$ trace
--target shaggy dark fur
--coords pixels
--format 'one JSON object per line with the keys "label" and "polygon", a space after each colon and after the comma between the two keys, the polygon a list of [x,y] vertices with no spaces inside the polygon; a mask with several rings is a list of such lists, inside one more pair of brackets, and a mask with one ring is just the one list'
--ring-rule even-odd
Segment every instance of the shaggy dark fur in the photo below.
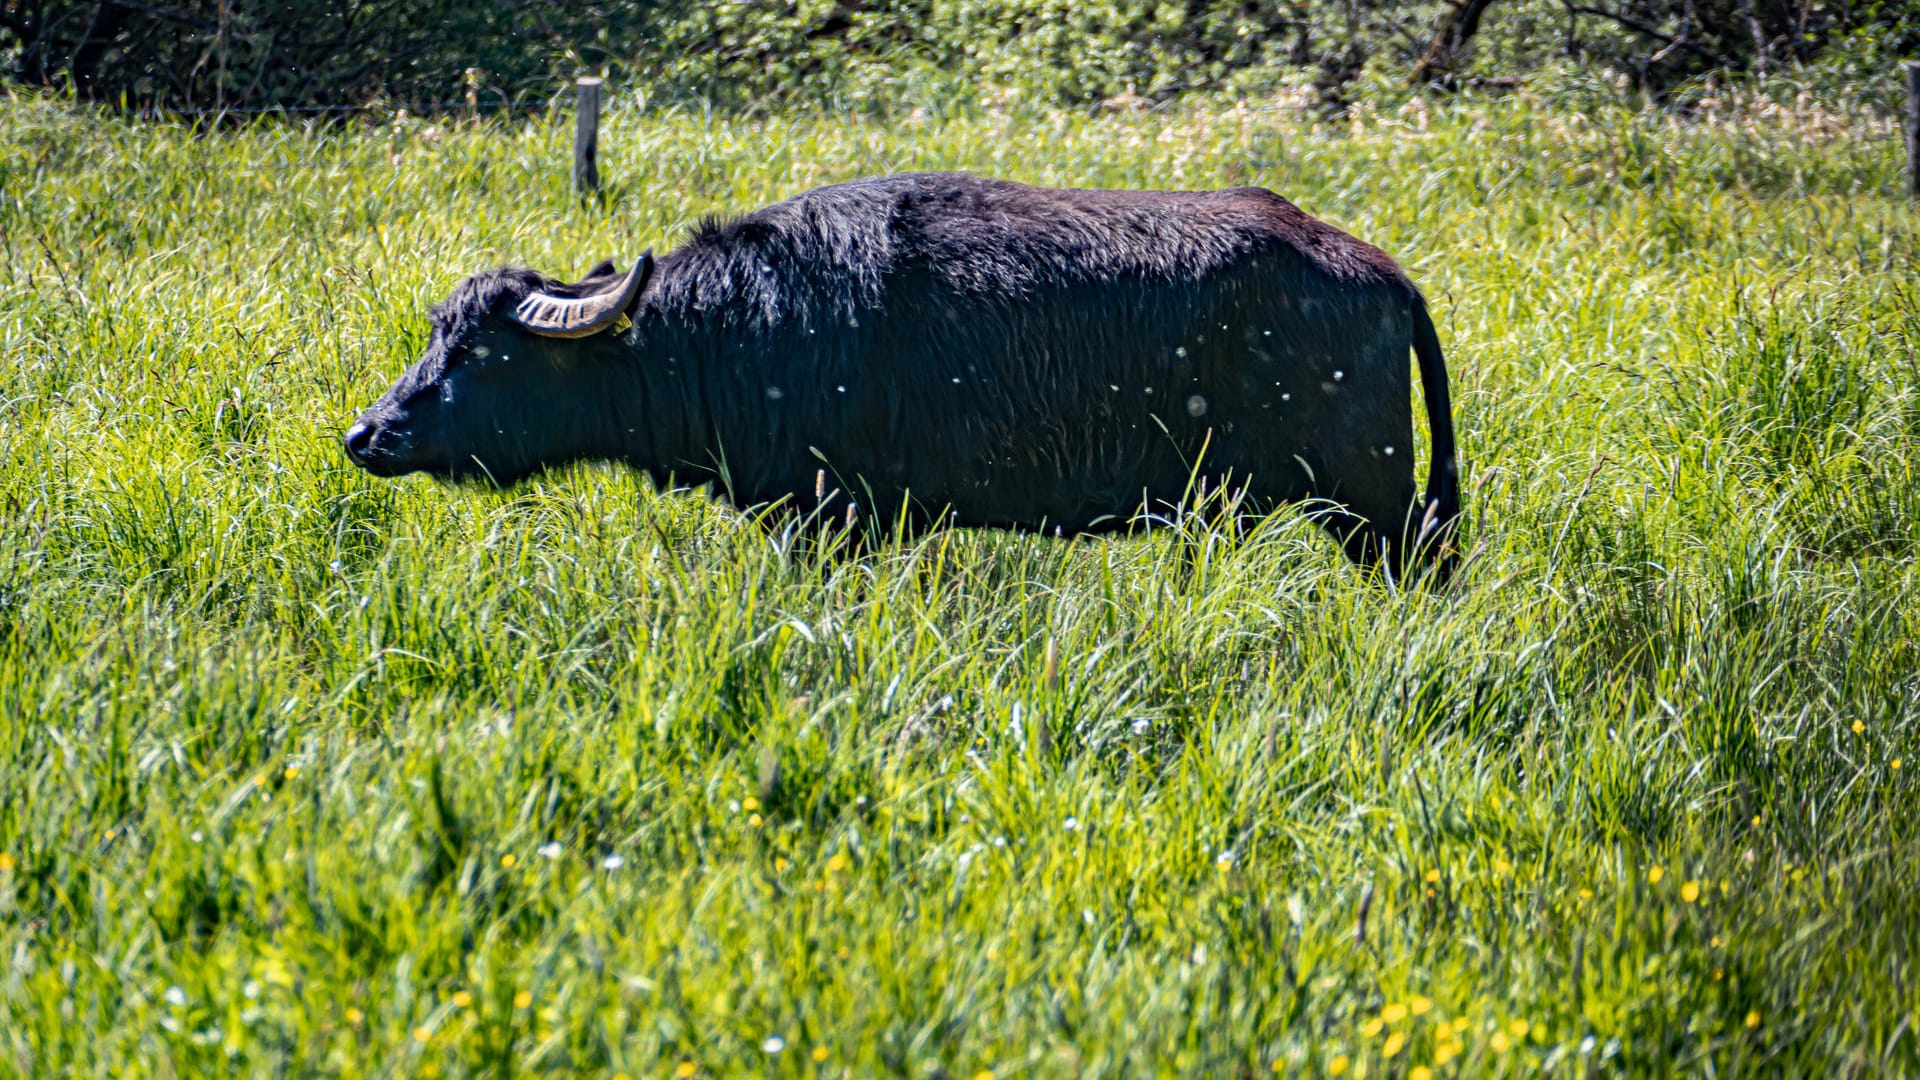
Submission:
{"label": "shaggy dark fur", "polygon": [[[733,504],[813,511],[822,468],[834,517],[851,498],[862,521],[888,529],[900,520],[1077,532],[1113,529],[1180,501],[1197,478],[1244,491],[1249,514],[1301,499],[1327,500],[1323,519],[1355,559],[1401,565],[1412,530],[1443,538],[1459,506],[1445,367],[1423,299],[1392,259],[1260,188],[1201,193],[1052,190],[955,174],[914,174],[819,188],[729,222],[705,221],[683,247],[662,257],[632,312],[632,327],[573,342],[536,337],[505,317],[533,289],[584,296],[618,281],[609,263],[571,287],[518,268],[476,275],[436,309],[429,351],[355,427],[354,458],[373,471],[484,475],[504,484],[571,460],[612,458],[681,482],[710,484]],[[1434,448],[1425,500],[1415,499],[1408,349],[1419,357]]]}

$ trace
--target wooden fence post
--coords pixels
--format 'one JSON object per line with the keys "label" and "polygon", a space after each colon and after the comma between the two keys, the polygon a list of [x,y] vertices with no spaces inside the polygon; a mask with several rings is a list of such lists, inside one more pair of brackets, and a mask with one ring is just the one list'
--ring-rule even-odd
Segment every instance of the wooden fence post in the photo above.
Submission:
{"label": "wooden fence post", "polygon": [[1906,79],[1906,101],[1905,134],[1908,157],[1909,196],[1920,200],[1920,61],[1909,61],[1904,64]]}
{"label": "wooden fence post", "polygon": [[599,175],[597,165],[598,131],[601,79],[597,77],[584,76],[577,79],[577,106],[574,148],[574,184],[576,192],[583,194],[597,191],[599,187]]}

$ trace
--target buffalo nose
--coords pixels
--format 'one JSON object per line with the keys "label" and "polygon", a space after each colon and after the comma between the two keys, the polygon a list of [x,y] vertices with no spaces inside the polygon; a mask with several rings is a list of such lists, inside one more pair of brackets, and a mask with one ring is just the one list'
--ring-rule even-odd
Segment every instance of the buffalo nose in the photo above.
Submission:
{"label": "buffalo nose", "polygon": [[371,457],[376,429],[371,423],[361,420],[352,425],[345,434],[344,439],[346,451],[357,462],[366,463]]}

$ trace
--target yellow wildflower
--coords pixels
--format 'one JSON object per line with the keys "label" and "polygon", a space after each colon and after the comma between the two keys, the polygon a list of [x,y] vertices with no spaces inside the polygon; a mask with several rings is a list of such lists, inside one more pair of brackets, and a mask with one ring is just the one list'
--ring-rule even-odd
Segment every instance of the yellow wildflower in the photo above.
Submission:
{"label": "yellow wildflower", "polygon": [[1423,1016],[1432,1009],[1433,1003],[1431,999],[1420,995],[1414,995],[1409,1001],[1409,1010],[1413,1016]]}
{"label": "yellow wildflower", "polygon": [[1583,888],[1578,891],[1579,899],[1583,901],[1590,900],[1593,895],[1592,891],[1588,889]]}
{"label": "yellow wildflower", "polygon": [[1389,1003],[1383,1007],[1380,1013],[1380,1019],[1389,1024],[1396,1023],[1405,1018],[1409,1012],[1406,1006],[1398,1003]]}
{"label": "yellow wildflower", "polygon": [[774,867],[777,872],[784,872],[791,866],[790,861],[783,857],[777,857],[774,861]]}
{"label": "yellow wildflower", "polygon": [[757,811],[761,804],[757,798],[749,796],[742,801],[742,809],[747,812]]}
{"label": "yellow wildflower", "polygon": [[763,823],[763,819],[761,815],[757,813],[752,813],[747,820],[747,824],[753,828],[759,828]]}
{"label": "yellow wildflower", "polygon": [[1511,866],[1507,860],[1503,859],[1496,859],[1493,864],[1493,868],[1496,874],[1504,875],[1510,872]]}
{"label": "yellow wildflower", "polygon": [[1379,1017],[1375,1017],[1368,1020],[1363,1027],[1363,1035],[1368,1038],[1377,1037],[1380,1033],[1384,1026],[1383,1022]]}
{"label": "yellow wildflower", "polygon": [[822,1045],[814,1047],[810,1054],[813,1061],[818,1062],[825,1062],[830,1056],[830,1051],[828,1047]]}
{"label": "yellow wildflower", "polygon": [[1659,866],[1654,866],[1648,872],[1647,879],[1650,884],[1657,884],[1664,878],[1664,869]]}
{"label": "yellow wildflower", "polygon": [[0,872],[12,871],[16,865],[15,858],[9,853],[0,852]]}
{"label": "yellow wildflower", "polygon": [[1513,1019],[1508,1026],[1508,1032],[1516,1039],[1524,1039],[1531,1031],[1531,1024],[1526,1019]]}
{"label": "yellow wildflower", "polygon": [[1405,1035],[1398,1032],[1391,1033],[1382,1047],[1383,1057],[1391,1058],[1397,1054],[1407,1041]]}
{"label": "yellow wildflower", "polygon": [[517,862],[517,857],[513,852],[503,853],[500,859],[500,865],[504,868],[512,868]]}
{"label": "yellow wildflower", "polygon": [[[1338,1054],[1329,1060],[1327,1067],[1327,1073],[1331,1076],[1342,1076],[1350,1070],[1351,1060],[1347,1054]],[[1282,1061],[1275,1060],[1276,1071],[1280,1071]]]}
{"label": "yellow wildflower", "polygon": [[472,997],[471,993],[465,990],[460,990],[453,995],[451,1000],[454,1007],[463,1009],[470,1007],[472,1003]]}
{"label": "yellow wildflower", "polygon": [[1441,879],[1441,873],[1439,869],[1435,868],[1427,871],[1424,876],[1424,880],[1429,884],[1438,883]]}
{"label": "yellow wildflower", "polygon": [[300,771],[298,767],[294,765],[289,765],[284,768],[283,774],[285,779],[290,780],[296,778]]}
{"label": "yellow wildflower", "polygon": [[527,990],[521,990],[514,996],[513,1003],[516,1008],[523,1009],[529,1008],[533,1001],[533,996],[531,992]]}
{"label": "yellow wildflower", "polygon": [[1504,1031],[1496,1031],[1491,1037],[1489,1041],[1492,1048],[1496,1053],[1505,1053],[1511,1048],[1511,1041]]}
{"label": "yellow wildflower", "polygon": [[677,1065],[674,1075],[681,1080],[693,1077],[697,1074],[697,1067],[693,1062],[687,1061],[682,1061]]}
{"label": "yellow wildflower", "polygon": [[1860,734],[1864,732],[1865,726],[1863,722],[1859,720],[1855,720],[1851,726],[1851,730],[1856,734]]}
{"label": "yellow wildflower", "polygon": [[981,1070],[975,1074],[973,1080],[994,1080],[994,1073],[990,1070]]}
{"label": "yellow wildflower", "polygon": [[364,1019],[364,1013],[356,1007],[348,1007],[345,1012],[345,1017],[350,1024],[357,1025],[361,1023]]}
{"label": "yellow wildflower", "polygon": [[1757,1010],[1753,1010],[1748,1012],[1745,1018],[1745,1026],[1751,1029],[1759,1027],[1761,1020],[1761,1013]]}
{"label": "yellow wildflower", "polygon": [[1416,1066],[1409,1071],[1408,1076],[1408,1080],[1432,1080],[1432,1069],[1426,1066]]}
{"label": "yellow wildflower", "polygon": [[1897,771],[1902,767],[1903,759],[1895,756],[1890,762],[1890,768]]}
{"label": "yellow wildflower", "polygon": [[1459,1044],[1448,1041],[1437,1044],[1434,1049],[1434,1064],[1443,1065],[1459,1054],[1461,1048]]}
{"label": "yellow wildflower", "polygon": [[429,1041],[431,1034],[430,1029],[423,1025],[413,1029],[412,1034],[413,1041],[424,1044]]}
{"label": "yellow wildflower", "polygon": [[839,872],[843,870],[847,867],[849,861],[847,857],[844,853],[836,853],[827,860],[826,869],[830,872]]}
{"label": "yellow wildflower", "polygon": [[1700,885],[1694,881],[1687,881],[1681,889],[1681,897],[1684,903],[1693,904],[1700,898]]}

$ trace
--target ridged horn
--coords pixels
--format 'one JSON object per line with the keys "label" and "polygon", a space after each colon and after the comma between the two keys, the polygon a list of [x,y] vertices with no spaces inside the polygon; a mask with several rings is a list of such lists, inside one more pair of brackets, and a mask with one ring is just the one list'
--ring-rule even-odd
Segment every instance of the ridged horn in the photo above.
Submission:
{"label": "ridged horn", "polygon": [[519,303],[512,312],[513,321],[540,336],[568,339],[587,337],[612,327],[633,305],[653,272],[654,260],[649,250],[639,258],[625,277],[613,289],[582,297],[566,297],[544,292],[535,292]]}

